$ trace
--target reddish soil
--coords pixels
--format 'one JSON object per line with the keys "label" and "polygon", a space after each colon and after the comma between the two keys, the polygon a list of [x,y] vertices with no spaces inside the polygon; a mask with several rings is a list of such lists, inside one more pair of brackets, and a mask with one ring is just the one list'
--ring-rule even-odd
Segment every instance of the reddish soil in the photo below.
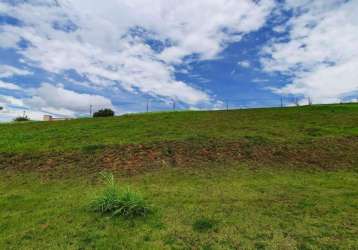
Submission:
{"label": "reddish soil", "polygon": [[246,139],[238,141],[224,141],[220,140],[198,141],[191,140],[187,141],[180,141],[162,142],[147,144],[140,144],[87,148],[80,151],[13,154],[0,153],[0,170],[37,171],[44,173],[54,172],[59,173],[68,171],[89,172],[97,172],[103,170],[120,171],[131,174],[155,168],[175,166],[181,167],[206,165],[216,163],[229,163],[244,162],[255,168],[265,166],[335,170],[345,168],[358,168],[358,137],[347,137],[345,138],[329,138],[292,144],[284,143],[280,144],[276,143]]}

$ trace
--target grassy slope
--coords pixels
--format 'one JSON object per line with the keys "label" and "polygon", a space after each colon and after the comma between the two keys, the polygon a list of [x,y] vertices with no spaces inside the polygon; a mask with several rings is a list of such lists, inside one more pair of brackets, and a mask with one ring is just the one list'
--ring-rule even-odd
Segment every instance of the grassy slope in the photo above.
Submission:
{"label": "grassy slope", "polygon": [[[146,219],[137,219],[133,221],[103,217],[87,211],[87,206],[99,189],[97,185],[89,184],[87,178],[45,181],[30,174],[0,177],[0,245],[2,249],[233,249],[358,249],[358,215],[358,174],[353,172],[308,172],[302,171],[263,169],[256,171],[247,170],[244,166],[212,166],[212,169],[169,169],[120,179],[121,185],[128,184],[142,192],[153,204],[158,211]],[[204,232],[196,232],[192,226],[195,220],[205,218],[214,221],[214,228]]]}
{"label": "grassy slope", "polygon": [[[102,217],[87,211],[86,207],[100,189],[98,182],[92,175],[70,176],[48,180],[40,173],[0,170],[0,249],[205,249],[358,249],[358,241],[355,237],[358,233],[358,179],[357,168],[334,171],[317,170],[313,171],[285,168],[279,169],[270,167],[249,171],[250,166],[240,163],[210,165],[198,168],[168,168],[129,177],[119,177],[122,185],[130,184],[134,189],[139,190],[152,202],[158,211],[144,220],[140,219],[132,221]],[[0,125],[0,152],[71,151],[93,145],[111,145],[133,143],[149,143],[165,140],[177,141],[196,138],[218,138],[230,140],[237,140],[243,137],[261,138],[267,141],[309,145],[311,139],[354,137],[358,136],[358,104],[279,109],[247,110],[224,112],[186,112],[136,115],[109,119],[88,119],[50,123],[32,123]],[[200,217],[215,220],[214,228],[206,232],[196,232],[191,225]]]}
{"label": "grassy slope", "polygon": [[212,112],[192,112],[160,113],[137,115],[132,115],[107,119],[83,119],[50,123],[36,122],[20,124],[6,124],[0,125],[0,152],[55,151],[53,150],[66,151],[81,148],[91,145],[110,145],[134,143],[148,143],[166,140],[180,140],[200,138],[216,138],[234,140],[244,137],[258,137],[277,142],[298,142],[307,139],[329,137],[358,136],[358,103],[349,105],[336,105],[278,109],[264,109]]}

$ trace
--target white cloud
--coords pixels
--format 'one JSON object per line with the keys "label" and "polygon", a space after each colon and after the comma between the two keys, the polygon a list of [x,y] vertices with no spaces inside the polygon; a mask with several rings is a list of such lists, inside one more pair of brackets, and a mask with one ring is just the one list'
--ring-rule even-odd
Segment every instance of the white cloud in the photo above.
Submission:
{"label": "white cloud", "polygon": [[16,107],[22,107],[23,105],[23,101],[14,97],[5,95],[0,95],[0,107],[3,109],[0,109],[0,122],[5,122],[10,121],[17,117],[17,116],[21,115],[22,110],[15,108]]}
{"label": "white cloud", "polygon": [[250,68],[251,67],[251,63],[248,61],[245,60],[243,61],[238,62],[238,65],[244,68]]}
{"label": "white cloud", "polygon": [[274,27],[273,26],[273,31],[277,33],[282,33],[286,31],[287,27],[284,25],[278,25]]}
{"label": "white cloud", "polygon": [[291,0],[286,2],[286,8],[294,11],[295,15],[285,27],[290,30],[288,42],[275,41],[264,49],[263,53],[269,56],[262,60],[265,70],[271,72],[279,72],[293,76],[293,82],[275,91],[280,93],[310,96],[316,101],[320,102],[324,100],[335,100],[358,91],[358,7],[358,1],[321,0],[313,1],[305,1]]}
{"label": "white cloud", "polygon": [[23,102],[22,100],[11,96],[1,95],[0,96],[0,106],[4,107],[5,105],[5,107],[9,105],[19,106],[23,106]]}
{"label": "white cloud", "polygon": [[268,83],[269,81],[269,79],[255,78],[252,80],[252,82],[257,83]]}
{"label": "white cloud", "polygon": [[[3,107],[0,113],[0,121],[8,121],[18,116],[23,115],[24,110],[30,119],[37,120],[41,120],[44,114],[52,114],[61,117],[74,117],[80,115],[88,115],[90,110],[91,104],[94,111],[99,109],[108,108],[116,110],[113,106],[110,100],[102,96],[97,95],[83,94],[73,91],[65,89],[62,85],[55,86],[48,83],[43,83],[38,89],[27,89],[27,92],[31,92],[32,96],[31,98],[23,98],[21,99],[5,95],[0,95],[0,107]],[[0,86],[1,88],[1,81]]]}
{"label": "white cloud", "polygon": [[24,115],[28,117],[29,119],[34,120],[42,120],[45,113],[40,111],[29,110],[25,110],[17,108],[7,108],[5,109],[0,111],[0,122],[8,122],[13,120],[17,117],[24,116]]}
{"label": "white cloud", "polygon": [[103,96],[86,94],[81,94],[74,91],[68,90],[63,88],[63,86],[55,86],[48,83],[43,83],[38,89],[34,90],[34,95],[29,99],[24,99],[24,103],[32,109],[38,110],[61,115],[68,116],[74,116],[78,113],[81,114],[88,113],[91,105],[96,109],[107,108],[113,108],[111,101]]}
{"label": "white cloud", "polygon": [[13,120],[17,117],[24,116],[24,115],[28,117],[29,119],[34,120],[42,120],[44,113],[35,111],[26,111],[19,109],[5,109],[7,110],[0,111],[0,123],[3,122],[8,122]]}
{"label": "white cloud", "polygon": [[[60,0],[58,5],[42,1],[12,5],[0,4],[0,11],[20,19],[25,25],[20,26],[3,25],[0,30],[0,46],[16,48],[28,65],[40,67],[50,72],[59,73],[68,70],[73,70],[91,80],[90,87],[101,87],[109,89],[118,85],[130,92],[140,92],[155,96],[174,98],[180,101],[193,105],[203,102],[208,102],[212,99],[206,92],[184,82],[175,79],[175,65],[185,63],[185,57],[194,57],[198,60],[208,60],[215,59],[229,43],[240,40],[243,35],[260,28],[264,23],[273,6],[273,0],[254,1],[250,0],[182,0],[159,0],[155,1],[141,0],[109,0],[104,3],[94,0]],[[147,39],[153,39],[163,46],[159,52],[147,45]],[[21,38],[30,42],[31,46],[24,48],[17,46]],[[112,81],[114,86],[109,86],[108,81]]]}
{"label": "white cloud", "polygon": [[16,90],[21,90],[21,89],[18,85],[11,83],[5,82],[0,80],[0,89]]}
{"label": "white cloud", "polygon": [[18,75],[27,75],[32,74],[32,73],[26,70],[16,68],[12,66],[6,65],[1,65],[0,63],[0,78],[6,78]]}

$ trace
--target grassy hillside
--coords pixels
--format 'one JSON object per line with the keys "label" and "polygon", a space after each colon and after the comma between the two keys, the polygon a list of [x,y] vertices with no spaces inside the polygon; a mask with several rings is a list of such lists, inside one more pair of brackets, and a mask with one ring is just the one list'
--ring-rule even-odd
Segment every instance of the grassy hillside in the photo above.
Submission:
{"label": "grassy hillside", "polygon": [[197,139],[210,139],[237,140],[244,138],[257,138],[274,142],[288,142],[293,143],[316,138],[358,136],[358,104],[348,104],[346,105],[332,105],[277,109],[262,109],[227,111],[203,112],[189,112],[157,113],[137,115],[130,115],[112,118],[84,119],[48,123],[40,122],[9,124],[0,124],[0,152],[66,151],[83,148],[93,145],[101,146],[146,143],[162,141],[179,141]]}
{"label": "grassy hillside", "polygon": [[[4,124],[0,126],[0,249],[286,249],[358,249],[358,120],[358,104],[347,104],[278,109],[263,109],[228,111],[159,113],[132,115],[102,119],[83,119],[51,123],[37,122]],[[88,210],[89,204],[103,189],[98,174],[104,170],[113,172],[121,187],[130,186],[141,193],[152,206],[154,212],[145,218],[127,219],[98,214]]]}

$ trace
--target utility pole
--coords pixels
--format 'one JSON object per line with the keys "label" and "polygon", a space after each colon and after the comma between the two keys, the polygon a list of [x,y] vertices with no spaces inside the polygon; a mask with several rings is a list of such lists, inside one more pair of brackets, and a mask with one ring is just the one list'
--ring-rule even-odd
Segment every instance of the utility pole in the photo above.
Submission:
{"label": "utility pole", "polygon": [[295,97],[295,103],[297,107],[299,106],[299,102],[297,97]]}
{"label": "utility pole", "polygon": [[94,106],[90,105],[90,117],[92,117],[92,107]]}
{"label": "utility pole", "polygon": [[229,111],[229,104],[227,100],[226,103],[226,110]]}
{"label": "utility pole", "polygon": [[312,104],[312,102],[311,97],[308,97],[308,105],[311,106]]}
{"label": "utility pole", "polygon": [[281,108],[285,107],[284,106],[283,102],[283,98],[282,95],[280,99],[281,103]]}
{"label": "utility pole", "polygon": [[146,106],[146,111],[148,114],[149,110],[149,99],[147,99]]}

